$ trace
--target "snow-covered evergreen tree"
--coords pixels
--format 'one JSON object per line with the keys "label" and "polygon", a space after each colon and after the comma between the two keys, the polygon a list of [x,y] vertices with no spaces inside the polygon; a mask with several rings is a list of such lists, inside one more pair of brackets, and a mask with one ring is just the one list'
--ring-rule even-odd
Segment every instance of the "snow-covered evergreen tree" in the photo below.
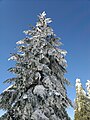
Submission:
{"label": "snow-covered evergreen tree", "polygon": [[90,80],[87,80],[86,86],[87,88],[87,93],[89,99],[90,97]]}
{"label": "snow-covered evergreen tree", "polygon": [[51,18],[46,18],[46,13],[44,12],[38,16],[38,22],[37,22],[35,27],[30,26],[32,28],[23,32],[26,34],[26,38],[17,42],[18,48],[18,52],[13,54],[12,55],[9,59],[10,60],[15,60],[16,62],[16,66],[9,69],[9,71],[17,75],[16,76],[15,78],[11,78],[5,81],[5,83],[12,83],[12,85],[1,93],[0,98],[0,108],[6,110],[6,112],[0,119],[1,120],[70,120],[66,111],[66,109],[70,104],[71,106],[71,101],[68,99],[66,90],[65,85],[65,84],[69,84],[68,80],[64,77],[65,72],[66,74],[66,61],[64,57],[65,56],[67,52],[66,51],[59,48],[62,43],[59,40],[54,33],[52,28],[47,24],[52,22]]}
{"label": "snow-covered evergreen tree", "polygon": [[85,91],[82,86],[81,81],[80,83],[80,79],[76,79],[76,98],[75,102],[76,106],[75,109],[75,113],[74,120],[90,120],[90,82],[88,79],[86,84],[87,90],[87,94]]}

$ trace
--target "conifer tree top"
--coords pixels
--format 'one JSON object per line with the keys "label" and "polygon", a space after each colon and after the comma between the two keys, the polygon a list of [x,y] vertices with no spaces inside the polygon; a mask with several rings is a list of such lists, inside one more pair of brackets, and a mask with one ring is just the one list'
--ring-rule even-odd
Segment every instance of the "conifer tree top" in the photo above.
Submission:
{"label": "conifer tree top", "polygon": [[71,106],[71,102],[67,96],[66,87],[65,89],[65,84],[69,84],[68,80],[63,76],[66,72],[66,67],[67,63],[65,59],[65,56],[67,52],[64,50],[60,49],[61,43],[54,33],[53,30],[48,24],[52,22],[51,18],[46,18],[46,13],[44,12],[38,16],[38,22],[37,22],[35,27],[31,26],[31,30],[25,30],[24,33],[26,34],[26,38],[20,40],[15,44],[19,45],[17,46],[18,50],[17,53],[13,53],[9,59],[7,60],[13,60],[17,61],[15,67],[12,67],[7,70],[17,75],[16,76],[15,78],[11,78],[5,81],[5,82],[12,83],[11,87],[10,85],[6,90],[5,89],[1,95],[0,108],[7,110],[6,114],[3,116],[5,120],[53,120],[70,120],[66,111],[66,109],[70,104]]}
{"label": "conifer tree top", "polygon": [[83,120],[89,120],[90,118],[90,80],[87,80],[86,86],[87,88],[87,92],[84,91],[86,90],[84,90],[80,81],[80,79],[76,79],[76,95],[75,104],[76,108],[75,106],[75,111],[74,120],[80,120],[78,119]]}

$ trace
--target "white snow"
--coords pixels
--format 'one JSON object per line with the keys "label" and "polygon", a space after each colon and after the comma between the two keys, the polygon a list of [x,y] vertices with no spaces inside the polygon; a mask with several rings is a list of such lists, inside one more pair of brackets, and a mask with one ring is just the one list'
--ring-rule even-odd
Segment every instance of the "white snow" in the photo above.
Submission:
{"label": "white snow", "polygon": [[24,32],[27,36],[28,32],[29,31],[23,31],[23,34]]}
{"label": "white snow", "polygon": [[41,26],[41,24],[42,23],[38,22],[36,23],[36,27]]}
{"label": "white snow", "polygon": [[35,85],[34,92],[33,90],[34,94],[36,94],[38,97],[40,95],[43,99],[45,94],[45,89],[43,85],[37,85],[36,87]]}
{"label": "white snow", "polygon": [[87,80],[86,86],[87,88],[87,93],[90,98],[90,80]]}
{"label": "white snow", "polygon": [[47,118],[44,114],[43,112],[42,114],[42,111],[38,109],[32,114],[31,119],[34,120],[49,120],[49,118]]}
{"label": "white snow", "polygon": [[23,97],[23,99],[27,99],[27,94],[24,94]]}
{"label": "white snow", "polygon": [[37,68],[38,70],[42,70],[43,69],[43,65],[38,65]]}
{"label": "white snow", "polygon": [[16,56],[12,56],[7,60],[17,60],[17,57]]}
{"label": "white snow", "polygon": [[59,92],[55,92],[55,95],[58,96],[61,94]]}
{"label": "white snow", "polygon": [[81,93],[85,96],[86,96],[86,92],[85,91],[82,87],[82,85],[80,81],[81,80],[77,78],[76,81],[76,90],[80,95]]}
{"label": "white snow", "polygon": [[68,51],[62,50],[61,53],[62,54],[65,56],[66,56],[67,52]]}
{"label": "white snow", "polygon": [[77,78],[76,81],[76,86],[75,84],[76,88],[76,90],[79,94],[80,93],[82,89],[82,85],[80,81],[81,80]]}
{"label": "white snow", "polygon": [[81,80],[77,78],[76,81],[76,87],[78,87],[78,88],[82,86],[80,81]]}
{"label": "white snow", "polygon": [[41,77],[41,76],[39,72],[38,71],[35,75],[35,79],[37,80],[38,78],[40,81]]}
{"label": "white snow", "polygon": [[16,42],[16,44],[24,44],[24,41],[20,40],[21,41]]}
{"label": "white snow", "polygon": [[10,85],[10,86],[3,91],[3,92],[10,91],[12,90],[8,90],[14,86],[12,85]]}
{"label": "white snow", "polygon": [[46,15],[45,11],[39,15],[41,15],[41,18],[45,17]]}
{"label": "white snow", "polygon": [[[39,30],[39,27],[37,27],[37,30],[40,32],[42,32],[40,28]],[[38,26],[38,24],[37,22],[37,25],[35,26]]]}
{"label": "white snow", "polygon": [[52,22],[51,18],[46,18],[45,21],[46,25],[48,23],[50,23]]}

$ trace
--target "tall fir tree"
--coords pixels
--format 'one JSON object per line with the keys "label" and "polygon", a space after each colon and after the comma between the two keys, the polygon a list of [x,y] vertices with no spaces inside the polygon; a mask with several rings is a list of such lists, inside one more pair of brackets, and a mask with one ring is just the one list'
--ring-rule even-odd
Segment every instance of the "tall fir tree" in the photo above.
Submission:
{"label": "tall fir tree", "polygon": [[87,80],[86,86],[87,88],[87,94],[85,91],[82,86],[81,81],[80,83],[80,79],[76,79],[76,96],[75,105],[76,103],[75,111],[74,120],[90,120],[90,80]]}
{"label": "tall fir tree", "polygon": [[0,96],[0,108],[6,110],[6,112],[0,119],[1,120],[70,120],[70,119],[67,113],[66,109],[70,104],[71,106],[71,102],[67,96],[67,92],[65,86],[65,84],[69,84],[68,80],[63,76],[66,72],[66,63],[65,56],[67,52],[66,51],[59,48],[60,47],[62,43],[60,42],[59,38],[57,38],[53,31],[53,30],[48,24],[52,22],[51,18],[46,18],[46,13],[44,12],[38,16],[38,22],[37,22],[35,27],[31,26],[30,25],[31,29],[23,32],[26,34],[26,38],[17,42],[18,48],[18,52],[13,54],[12,55],[9,59],[9,60],[13,60],[17,61],[15,67],[10,68],[9,71],[17,75],[16,76],[15,78],[11,78],[5,81],[5,83],[12,83],[11,86],[2,92]]}

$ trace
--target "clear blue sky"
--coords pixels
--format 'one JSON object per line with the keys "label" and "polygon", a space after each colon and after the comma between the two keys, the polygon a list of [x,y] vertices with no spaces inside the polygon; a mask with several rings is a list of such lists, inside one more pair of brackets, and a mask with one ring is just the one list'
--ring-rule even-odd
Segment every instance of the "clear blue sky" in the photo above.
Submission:
{"label": "clear blue sky", "polygon": [[[66,58],[68,62],[68,66],[67,69],[68,73],[65,75],[70,81],[72,86],[67,88],[68,90],[68,95],[71,100],[74,101],[75,95],[75,89],[74,84],[75,86],[75,80],[77,77],[81,79],[83,85],[85,88],[85,83],[87,79],[90,79],[90,0],[0,0],[0,57],[1,55],[0,64],[0,93],[9,85],[1,83],[8,78],[12,77],[12,74],[8,73],[7,69],[13,66],[14,66],[14,62],[6,60],[9,58],[10,54],[14,52],[14,48],[16,47],[16,42],[21,39],[25,37],[25,36],[22,32],[27,29],[29,24],[35,25],[35,23],[37,20],[37,15],[43,11],[46,11],[47,15],[47,17],[51,17],[53,21],[51,25],[53,28],[58,37],[61,37],[63,45],[62,48],[68,51]],[[73,120],[73,109],[69,108],[69,114],[72,118],[72,120]],[[0,111],[0,115],[4,112]]]}

